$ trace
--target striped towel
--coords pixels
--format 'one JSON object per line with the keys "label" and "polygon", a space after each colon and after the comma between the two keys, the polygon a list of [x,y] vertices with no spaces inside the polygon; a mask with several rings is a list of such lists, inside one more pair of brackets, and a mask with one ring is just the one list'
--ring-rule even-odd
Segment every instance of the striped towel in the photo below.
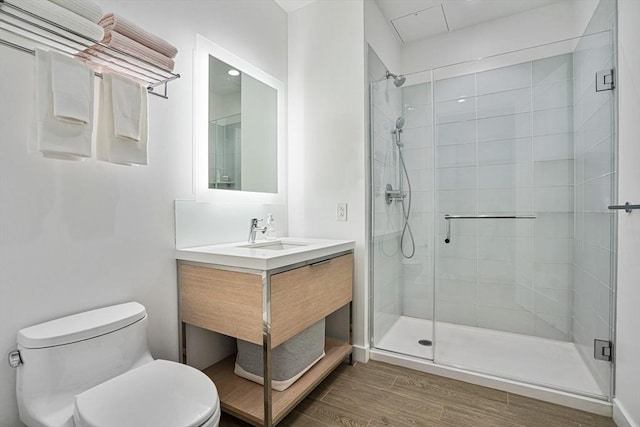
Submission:
{"label": "striped towel", "polygon": [[164,55],[169,58],[175,58],[178,52],[178,49],[163,39],[141,28],[130,21],[116,14],[108,13],[97,23],[105,29],[105,32],[114,31],[136,41],[141,44]]}
{"label": "striped towel", "polygon": [[98,23],[103,16],[103,12],[102,8],[91,0],[48,0],[83,17],[94,23]]}
{"label": "striped towel", "polygon": [[[39,16],[78,33],[94,41],[98,41],[102,39],[104,35],[104,31],[102,27],[71,11],[49,1],[35,0],[5,0],[5,3],[15,6]],[[8,6],[7,11],[31,22],[35,22],[35,19]],[[42,22],[42,25],[53,30],[58,33],[63,33],[65,32],[48,24]],[[86,45],[87,41],[66,33],[64,34],[75,40],[80,40]]]}
{"label": "striped towel", "polygon": [[[158,67],[170,72],[173,71],[175,65],[174,60],[131,39],[115,31],[110,31],[106,33],[102,43],[110,47],[114,48],[132,55],[136,58],[144,60],[157,66]],[[110,53],[115,56],[127,59],[127,57],[112,51],[97,47],[97,50]]]}

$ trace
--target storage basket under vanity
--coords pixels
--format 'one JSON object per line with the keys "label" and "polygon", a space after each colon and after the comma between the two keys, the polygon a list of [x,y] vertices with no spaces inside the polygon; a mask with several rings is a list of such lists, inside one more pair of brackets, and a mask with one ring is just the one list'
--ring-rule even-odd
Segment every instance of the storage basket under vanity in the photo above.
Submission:
{"label": "storage basket under vanity", "polygon": [[[325,355],[324,351],[325,333],[325,318],[321,320],[291,338],[273,349],[271,354],[272,364],[272,390],[283,391],[289,387]],[[263,347],[249,342],[237,339],[237,354],[234,373],[239,376],[260,384],[264,384],[263,375]]]}

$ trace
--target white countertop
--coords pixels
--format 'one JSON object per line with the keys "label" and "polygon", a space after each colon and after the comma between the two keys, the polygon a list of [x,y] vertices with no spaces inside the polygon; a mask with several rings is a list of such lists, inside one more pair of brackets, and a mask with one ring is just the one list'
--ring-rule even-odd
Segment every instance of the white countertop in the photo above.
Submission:
{"label": "white countertop", "polygon": [[[176,259],[181,260],[257,270],[270,270],[354,249],[355,241],[343,240],[315,239],[287,237],[281,237],[274,240],[257,240],[255,244],[244,242],[176,249]],[[296,246],[284,249],[266,249],[260,247],[275,242]]]}

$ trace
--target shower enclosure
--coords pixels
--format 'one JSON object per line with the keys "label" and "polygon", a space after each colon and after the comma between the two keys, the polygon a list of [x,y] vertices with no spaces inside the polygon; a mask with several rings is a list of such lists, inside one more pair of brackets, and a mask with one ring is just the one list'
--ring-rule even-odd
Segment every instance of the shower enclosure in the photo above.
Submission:
{"label": "shower enclosure", "polygon": [[613,364],[606,359],[613,336],[613,301],[615,253],[615,216],[607,209],[615,200],[616,159],[615,94],[606,74],[615,67],[614,32],[615,1],[602,0],[583,37],[403,76],[390,73],[370,48],[369,52],[370,100],[370,172],[371,346],[373,351],[482,374],[605,400],[611,397]]}

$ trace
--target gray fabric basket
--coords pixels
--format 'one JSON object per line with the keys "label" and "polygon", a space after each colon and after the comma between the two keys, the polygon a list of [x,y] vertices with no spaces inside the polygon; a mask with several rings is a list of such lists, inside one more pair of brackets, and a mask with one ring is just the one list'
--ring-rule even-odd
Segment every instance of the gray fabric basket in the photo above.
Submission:
{"label": "gray fabric basket", "polygon": [[[307,369],[324,355],[325,320],[322,319],[278,346],[272,350],[272,381],[288,381]],[[262,346],[237,339],[237,346],[238,350],[235,364],[245,371],[262,379],[263,373],[263,350]]]}

